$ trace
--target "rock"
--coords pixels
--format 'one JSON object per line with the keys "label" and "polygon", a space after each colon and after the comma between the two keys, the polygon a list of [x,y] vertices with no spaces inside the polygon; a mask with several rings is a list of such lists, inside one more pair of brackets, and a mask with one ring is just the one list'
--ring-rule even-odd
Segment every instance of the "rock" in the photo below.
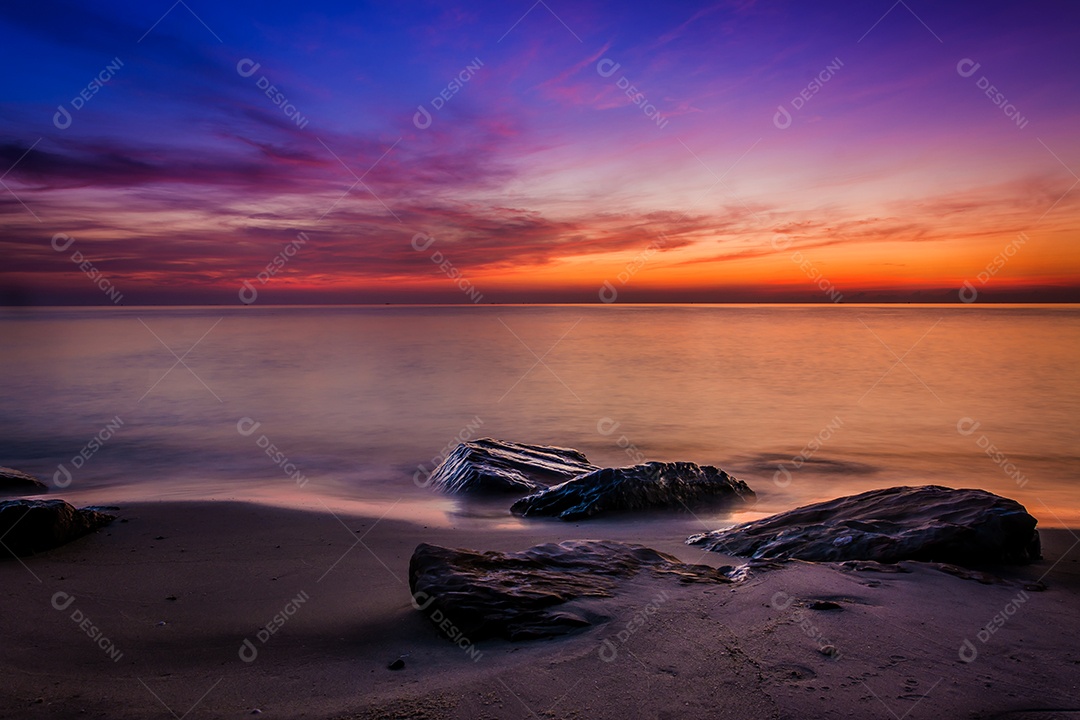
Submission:
{"label": "rock", "polygon": [[839,652],[835,646],[828,644],[819,647],[819,652],[827,657],[834,658],[838,656]]}
{"label": "rock", "polygon": [[539,545],[519,553],[481,552],[422,544],[415,549],[410,562],[409,582],[415,606],[462,648],[490,636],[514,640],[555,636],[592,624],[600,618],[589,611],[557,607],[577,598],[611,598],[620,581],[627,580],[645,571],[685,582],[730,583],[720,571],[706,566],[685,564],[673,557],[642,546],[612,541],[569,541]]}
{"label": "rock", "polygon": [[803,507],[723,530],[692,536],[685,542],[730,555],[760,558],[836,562],[855,560],[895,563],[902,560],[919,560],[967,566],[997,563],[1030,563],[1040,558],[1040,543],[1035,520],[1020,503],[981,490],[924,486],[881,489]]}
{"label": "rock", "polygon": [[30,495],[48,492],[48,486],[33,476],[15,469],[0,466],[0,495]]}
{"label": "rock", "polygon": [[390,670],[394,671],[403,669],[405,666],[405,662],[401,657],[389,663],[387,667]]}
{"label": "rock", "polygon": [[712,504],[716,505],[729,502],[744,502],[754,497],[753,491],[743,482],[712,466],[700,466],[690,462],[651,462],[629,467],[599,469],[520,499],[512,505],[511,511],[522,516],[554,516],[566,520],[578,520],[609,512],[660,509],[683,510]]}
{"label": "rock", "polygon": [[0,502],[0,538],[8,550],[18,556],[27,555],[57,547],[110,523],[114,516],[88,509],[77,509],[61,499],[41,500],[18,499]]}
{"label": "rock", "polygon": [[514,443],[486,438],[460,444],[432,472],[428,482],[434,488],[450,494],[498,494],[505,493],[528,494],[596,469],[581,452],[572,449]]}
{"label": "rock", "polygon": [[845,571],[864,572],[873,572],[889,574],[907,574],[913,572],[909,568],[902,564],[896,563],[887,564],[874,561],[851,560],[839,563],[839,567]]}
{"label": "rock", "polygon": [[833,611],[842,610],[842,606],[840,604],[833,601],[821,600],[811,602],[808,606],[809,609],[819,611]]}

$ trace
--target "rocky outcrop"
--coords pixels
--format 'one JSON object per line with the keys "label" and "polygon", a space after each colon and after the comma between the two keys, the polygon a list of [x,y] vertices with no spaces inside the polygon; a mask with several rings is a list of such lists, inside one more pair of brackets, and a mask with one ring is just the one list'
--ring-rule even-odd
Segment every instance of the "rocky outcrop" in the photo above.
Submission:
{"label": "rocky outcrop", "polygon": [[725,554],[761,559],[794,559],[831,562],[866,560],[882,563],[915,560],[950,563],[966,567],[1000,563],[1027,563],[1040,559],[1040,543],[1035,520],[1020,503],[981,490],[923,486],[880,489],[803,507],[726,529],[692,536],[685,542]]}
{"label": "rocky outcrop", "polygon": [[431,487],[452,494],[528,494],[596,469],[581,452],[571,449],[506,442],[486,438],[460,444],[433,471],[428,481]]}
{"label": "rocky outcrop", "polygon": [[645,571],[683,582],[731,582],[721,571],[706,566],[684,564],[676,558],[642,546],[610,541],[568,541],[540,545],[518,553],[480,552],[422,544],[413,552],[409,569],[409,582],[414,605],[454,641],[474,642],[491,636],[515,640],[561,635],[601,619],[584,609],[559,607],[574,599],[612,597],[620,583]]}
{"label": "rocky outcrop", "polygon": [[0,466],[0,495],[27,495],[44,493],[48,491],[48,486],[33,476],[15,469]]}
{"label": "rocky outcrop", "polygon": [[44,551],[69,542],[111,522],[115,517],[92,509],[77,509],[61,499],[41,500],[18,499],[0,502],[0,536],[2,544],[0,556],[6,556],[10,553],[22,556]]}
{"label": "rocky outcrop", "polygon": [[690,462],[651,462],[629,467],[599,469],[520,499],[512,505],[511,511],[522,516],[552,516],[567,520],[577,520],[612,512],[663,509],[684,510],[733,503],[742,503],[754,497],[753,491],[743,482],[712,466],[700,466]]}

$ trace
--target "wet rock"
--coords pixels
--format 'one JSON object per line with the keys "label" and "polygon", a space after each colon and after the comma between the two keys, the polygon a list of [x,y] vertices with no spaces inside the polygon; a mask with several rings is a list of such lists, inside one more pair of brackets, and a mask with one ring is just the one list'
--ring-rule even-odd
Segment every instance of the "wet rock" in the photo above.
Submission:
{"label": "wet rock", "polygon": [[1035,520],[1020,503],[981,490],[924,486],[881,489],[803,507],[724,530],[692,536],[685,542],[729,555],[762,558],[834,562],[864,560],[886,563],[913,560],[950,563],[964,567],[1001,563],[1030,563],[1040,558],[1040,543]]}
{"label": "wet rock", "polygon": [[460,444],[433,470],[428,482],[431,487],[452,494],[528,494],[596,469],[581,452],[572,449],[507,442],[486,438]]}
{"label": "wet rock", "polygon": [[612,512],[662,509],[685,510],[729,503],[741,504],[754,497],[753,491],[743,482],[712,466],[702,466],[689,462],[651,462],[629,467],[599,469],[520,499],[512,505],[511,511],[522,516],[552,516],[567,520],[577,520]]}
{"label": "wet rock", "polygon": [[45,493],[49,490],[47,485],[31,475],[15,469],[6,467],[0,467],[0,495],[12,496],[17,495],[28,495]]}
{"label": "wet rock", "polygon": [[833,601],[827,601],[820,600],[811,602],[808,606],[809,609],[819,611],[837,611],[842,610],[842,606],[840,604]]}
{"label": "wet rock", "polygon": [[923,563],[925,566],[930,567],[945,573],[962,579],[973,580],[982,584],[990,585],[993,584],[1004,584],[1007,582],[996,575],[976,570],[972,570],[947,563]]}
{"label": "wet rock", "polygon": [[720,571],[706,566],[684,564],[675,557],[641,546],[612,541],[568,541],[540,545],[518,553],[480,552],[422,544],[417,547],[410,561],[409,580],[415,606],[450,639],[465,647],[478,640],[494,636],[512,640],[558,636],[592,624],[600,619],[588,610],[560,607],[573,599],[613,597],[620,583],[645,571],[683,582],[730,583]]}
{"label": "wet rock", "polygon": [[854,560],[839,563],[839,567],[847,571],[860,572],[875,572],[889,574],[901,574],[912,573],[911,569],[902,564],[894,563],[889,564],[872,561],[862,561]]}
{"label": "wet rock", "polygon": [[[114,516],[88,509],[77,509],[61,499],[41,500],[18,499],[0,502],[0,536],[8,551],[18,556],[22,556],[44,551],[69,542],[111,522]],[[9,554],[0,549],[0,555],[5,556]]]}

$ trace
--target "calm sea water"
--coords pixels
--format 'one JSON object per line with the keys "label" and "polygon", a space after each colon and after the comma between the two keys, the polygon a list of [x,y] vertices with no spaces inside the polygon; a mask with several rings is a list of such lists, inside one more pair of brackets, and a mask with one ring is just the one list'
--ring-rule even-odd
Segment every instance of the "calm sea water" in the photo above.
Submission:
{"label": "calm sea water", "polygon": [[1047,526],[1080,526],[1078,460],[1080,309],[1076,306],[617,306],[576,306],[6,309],[0,312],[0,463],[34,473],[71,499],[100,502],[134,499],[245,498],[306,507],[360,502],[399,515],[434,519],[462,509],[419,486],[437,456],[458,440],[484,436],[580,448],[598,465],[623,465],[645,460],[686,460],[717,465],[747,481],[760,495],[753,510],[707,522],[755,517],[817,500],[877,487],[926,483],[982,488],[1020,500]]}

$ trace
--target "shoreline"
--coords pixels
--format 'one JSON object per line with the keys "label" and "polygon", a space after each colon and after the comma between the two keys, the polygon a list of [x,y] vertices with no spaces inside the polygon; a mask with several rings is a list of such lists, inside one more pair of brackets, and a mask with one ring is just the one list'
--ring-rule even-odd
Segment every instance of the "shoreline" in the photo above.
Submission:
{"label": "shoreline", "polygon": [[[985,585],[918,564],[904,574],[842,572],[832,566],[793,562],[733,586],[683,586],[638,577],[614,598],[588,601],[608,621],[558,639],[524,642],[480,641],[472,656],[442,636],[411,603],[406,579],[410,555],[419,542],[482,550],[516,551],[544,542],[589,538],[633,541],[714,568],[733,560],[684,545],[675,528],[693,521],[537,522],[522,528],[482,527],[472,518],[460,528],[226,501],[123,503],[112,526],[45,554],[0,563],[4,584],[0,614],[5,642],[0,657],[10,690],[0,702],[3,717],[151,717],[161,713],[201,717],[232,717],[258,710],[273,717],[519,717],[551,708],[555,717],[657,716],[677,706],[689,717],[888,717],[913,708],[948,716],[1068,706],[1080,683],[1080,653],[1066,637],[1080,597],[1080,565],[1072,530],[1041,529],[1044,561],[1000,572],[1010,584]],[[843,612],[814,612],[803,606],[807,599],[837,599]],[[966,639],[977,652],[969,664],[958,655]],[[1045,592],[1023,589],[1044,574]],[[386,666],[404,654],[405,669],[391,672]],[[819,652],[824,643],[839,649],[835,660]]]}

